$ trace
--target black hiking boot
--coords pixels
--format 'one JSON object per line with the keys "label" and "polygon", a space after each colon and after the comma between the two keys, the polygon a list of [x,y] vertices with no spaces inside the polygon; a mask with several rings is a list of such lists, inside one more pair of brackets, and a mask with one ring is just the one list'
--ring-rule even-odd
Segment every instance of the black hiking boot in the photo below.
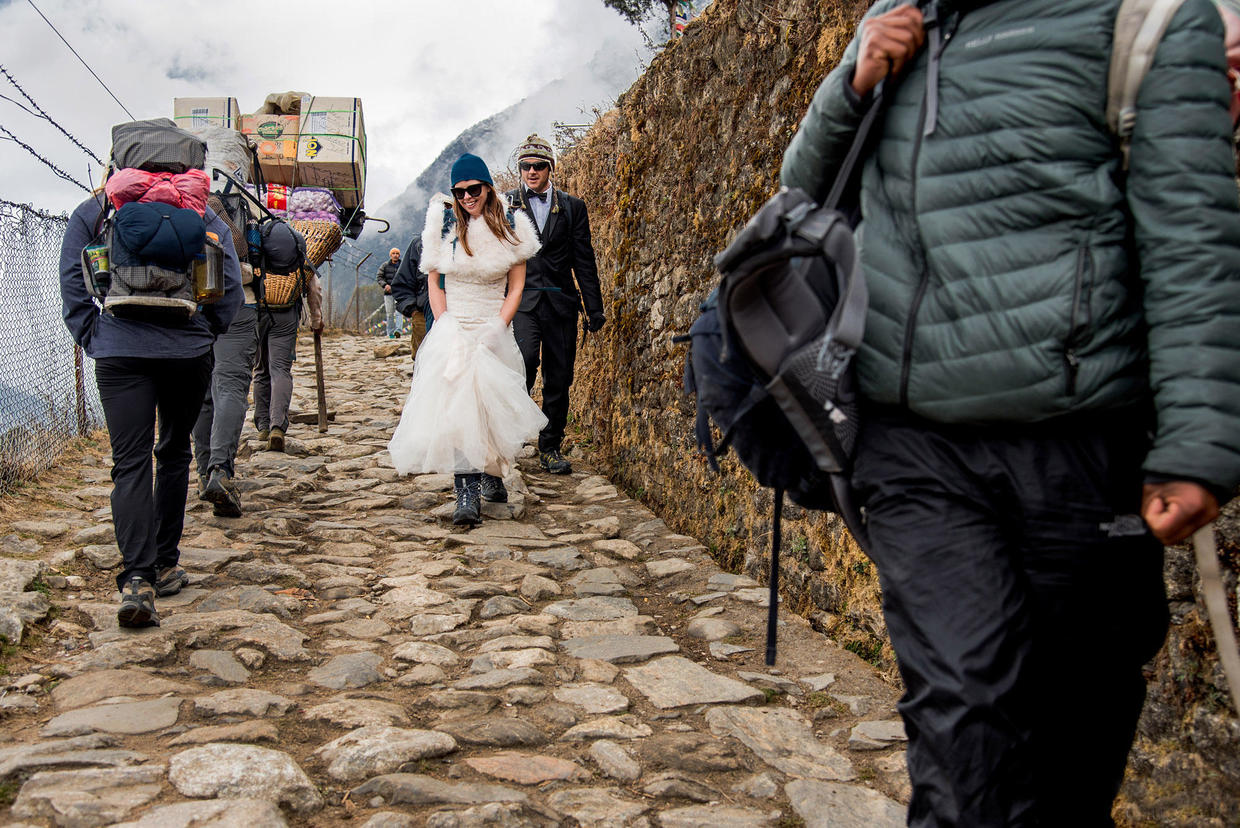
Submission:
{"label": "black hiking boot", "polygon": [[159,619],[155,607],[155,589],[147,580],[135,575],[127,581],[122,591],[122,595],[117,614],[118,626],[129,628],[139,628],[151,626],[159,626]]}
{"label": "black hiking boot", "polygon": [[452,521],[454,525],[472,527],[481,523],[480,505],[481,485],[481,474],[456,474],[455,482],[456,508],[453,515]]}
{"label": "black hiking boot", "polygon": [[558,448],[539,452],[539,461],[542,468],[552,474],[563,475],[570,474],[572,470],[571,463],[562,456]]}
{"label": "black hiking boot", "polygon": [[504,503],[508,502],[508,494],[502,478],[484,473],[481,476],[481,485],[480,490],[482,499],[489,502]]}
{"label": "black hiking boot", "polygon": [[214,507],[213,511],[215,516],[228,517],[240,517],[242,513],[241,502],[238,491],[231,478],[223,467],[217,466],[211,469],[210,476],[203,495],[204,499],[212,503]]}

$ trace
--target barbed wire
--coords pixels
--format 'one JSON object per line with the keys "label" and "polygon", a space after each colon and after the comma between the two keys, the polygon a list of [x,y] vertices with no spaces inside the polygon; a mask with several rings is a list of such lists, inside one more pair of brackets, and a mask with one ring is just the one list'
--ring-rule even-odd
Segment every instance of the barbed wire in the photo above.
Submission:
{"label": "barbed wire", "polygon": [[31,205],[22,203],[13,202],[0,197],[0,206],[5,206],[14,209],[20,210],[44,221],[56,221],[67,222],[69,216],[64,213],[58,214],[54,214],[35,208]]}
{"label": "barbed wire", "polygon": [[[81,149],[97,163],[102,166],[104,162],[92,151],[77,139],[51,117],[17,82],[6,68],[0,63],[0,72],[37,111],[38,115],[54,126],[72,142]],[[29,112],[23,105],[6,96],[0,96]]]}
{"label": "barbed wire", "polygon": [[25,149],[37,159],[48,167],[58,176],[70,182],[75,184],[89,194],[91,189],[68,173],[62,170],[52,162],[42,156],[32,147],[20,140],[15,135],[2,125],[0,125],[0,131],[3,131],[13,141]]}

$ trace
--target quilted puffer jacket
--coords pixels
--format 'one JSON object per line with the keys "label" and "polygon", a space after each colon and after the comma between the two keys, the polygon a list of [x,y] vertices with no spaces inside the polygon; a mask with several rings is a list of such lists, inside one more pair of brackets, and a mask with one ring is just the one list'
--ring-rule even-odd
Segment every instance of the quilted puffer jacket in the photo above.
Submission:
{"label": "quilted puffer jacket", "polygon": [[[860,246],[871,301],[865,343],[856,363],[866,398],[945,423],[1020,423],[1041,421],[1076,412],[1116,409],[1154,400],[1157,434],[1145,468],[1151,475],[1195,479],[1230,492],[1240,481],[1240,222],[1233,162],[1221,20],[1209,0],[1187,0],[1166,32],[1139,95],[1130,171],[1123,175],[1115,140],[1105,122],[1106,87],[1117,0],[1002,0],[988,3],[941,0],[937,6],[938,29],[888,94],[886,119],[862,171]],[[849,88],[860,37],[820,87],[783,160],[782,182],[820,196],[848,146],[866,105]],[[870,15],[894,8],[896,0],[881,0]]]}

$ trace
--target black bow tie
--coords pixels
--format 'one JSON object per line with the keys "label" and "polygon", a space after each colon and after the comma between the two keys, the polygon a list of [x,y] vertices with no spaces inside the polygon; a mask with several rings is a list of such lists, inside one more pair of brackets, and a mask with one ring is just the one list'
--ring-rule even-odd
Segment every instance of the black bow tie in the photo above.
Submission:
{"label": "black bow tie", "polygon": [[546,203],[548,192],[541,192],[527,191],[527,197],[532,200],[536,199],[541,202]]}

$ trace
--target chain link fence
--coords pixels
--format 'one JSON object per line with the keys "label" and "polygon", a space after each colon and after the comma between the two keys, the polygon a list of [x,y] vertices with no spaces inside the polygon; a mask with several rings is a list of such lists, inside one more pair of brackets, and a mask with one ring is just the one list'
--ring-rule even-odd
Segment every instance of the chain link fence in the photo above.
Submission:
{"label": "chain link fence", "polygon": [[0,199],[0,493],[52,466],[68,441],[103,426],[103,413],[94,379],[93,363],[74,344],[62,320],[59,281],[60,250],[68,219]]}

